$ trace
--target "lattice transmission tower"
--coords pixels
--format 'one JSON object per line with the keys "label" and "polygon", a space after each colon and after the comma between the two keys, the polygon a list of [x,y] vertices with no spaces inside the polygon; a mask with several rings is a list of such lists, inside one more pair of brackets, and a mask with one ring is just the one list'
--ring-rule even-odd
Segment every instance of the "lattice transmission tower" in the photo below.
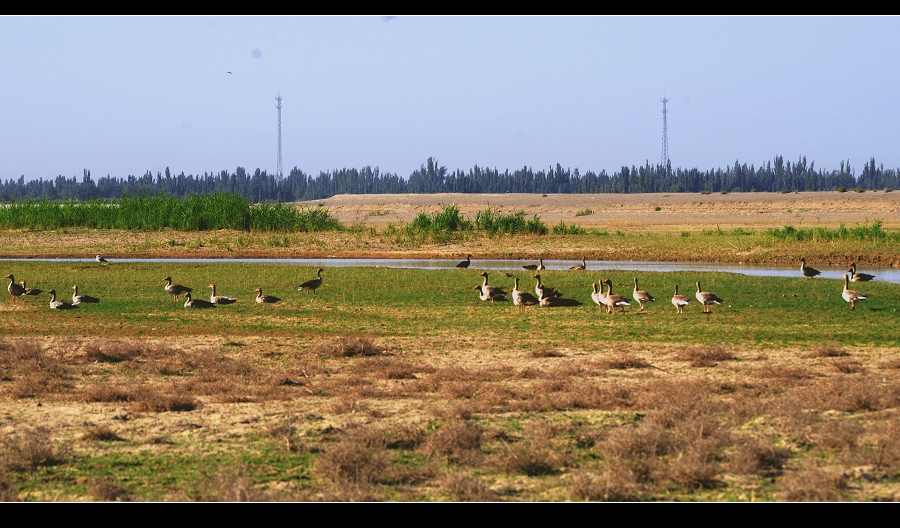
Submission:
{"label": "lattice transmission tower", "polygon": [[663,125],[662,146],[661,163],[664,169],[668,172],[669,160],[668,148],[667,133],[667,109],[666,105],[669,100],[665,97],[660,100],[663,104],[663,108],[662,112],[663,116]]}
{"label": "lattice transmission tower", "polygon": [[276,173],[279,178],[283,177],[282,148],[281,118],[281,112],[282,106],[281,104],[282,98],[280,94],[276,97],[277,105],[277,155],[277,162]]}

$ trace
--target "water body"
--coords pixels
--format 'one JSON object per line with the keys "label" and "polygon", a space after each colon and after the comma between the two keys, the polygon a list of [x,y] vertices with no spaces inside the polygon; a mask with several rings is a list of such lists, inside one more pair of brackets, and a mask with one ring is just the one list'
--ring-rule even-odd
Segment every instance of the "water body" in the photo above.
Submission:
{"label": "water body", "polygon": [[[454,269],[460,259],[353,259],[331,258],[297,259],[209,259],[197,258],[175,259],[127,259],[109,259],[113,266],[116,262],[129,263],[151,263],[220,264],[224,263],[243,264],[285,264],[310,267],[368,267],[434,269]],[[800,278],[799,263],[792,267],[755,264],[702,263],[693,262],[685,263],[630,261],[587,261],[587,272],[608,270],[646,272],[678,272],[685,271],[734,273],[752,276],[791,277]],[[470,267],[474,270],[529,272],[521,266],[538,262],[530,260],[473,259]],[[875,281],[900,284],[900,270],[892,268],[862,268],[857,271],[876,275]],[[572,266],[580,264],[581,260],[543,260],[547,270],[567,270]],[[846,273],[846,267],[827,269],[821,266],[814,266],[823,273],[817,278],[842,280],[842,274]],[[94,262],[94,259],[4,259],[7,261]]]}

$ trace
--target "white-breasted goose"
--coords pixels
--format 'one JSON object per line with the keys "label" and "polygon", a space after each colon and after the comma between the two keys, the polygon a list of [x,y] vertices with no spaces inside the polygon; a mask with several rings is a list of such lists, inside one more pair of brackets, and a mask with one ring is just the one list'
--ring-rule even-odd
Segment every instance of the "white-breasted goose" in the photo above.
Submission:
{"label": "white-breasted goose", "polygon": [[212,290],[209,302],[213,304],[217,304],[224,305],[236,303],[237,299],[236,298],[225,296],[220,295],[216,295],[216,287],[214,283],[207,286]]}
{"label": "white-breasted goose", "polygon": [[875,277],[874,275],[863,273],[857,273],[857,270],[855,262],[852,262],[849,269],[847,270],[850,274],[849,279],[852,282],[864,282],[873,280]]}
{"label": "white-breasted goose", "polygon": [[51,309],[62,310],[72,309],[77,308],[77,305],[61,300],[57,301],[56,298],[56,291],[52,289],[47,292],[51,297],[49,304]]}
{"label": "white-breasted goose", "polygon": [[162,280],[166,281],[166,286],[164,286],[165,291],[173,296],[173,302],[177,302],[179,296],[188,293],[192,292],[192,288],[187,287],[177,284],[172,284],[172,279],[168,276]]}
{"label": "white-breasted goose", "polygon": [[806,265],[806,261],[804,257],[801,257],[800,260],[801,264],[800,269],[801,272],[804,276],[807,281],[809,278],[817,276],[822,273],[818,270],[813,268]]}
{"label": "white-breasted goose", "polygon": [[98,255],[100,254],[96,255],[95,260],[99,263],[108,263],[108,260],[100,255]]}
{"label": "white-breasted goose", "polygon": [[651,302],[655,302],[655,298],[649,293],[647,291],[639,290],[638,285],[638,280],[636,276],[634,279],[634,285],[633,298],[639,303],[640,307],[640,311],[644,311],[644,307],[646,303]]}
{"label": "white-breasted goose", "polygon": [[696,297],[699,302],[703,305],[703,313],[710,313],[710,306],[713,304],[721,305],[725,302],[713,293],[709,292],[703,292],[700,285],[699,280],[696,284],[697,288]]}
{"label": "white-breasted goose", "polygon": [[848,275],[844,274],[843,276],[844,280],[844,285],[842,293],[842,296],[844,300],[850,303],[850,310],[855,310],[855,306],[858,301],[867,299],[867,297],[859,292],[848,289],[849,283],[849,279]]}
{"label": "white-breasted goose", "polygon": [[268,295],[263,295],[261,288],[256,288],[253,292],[257,293],[256,302],[261,304],[266,303],[276,303],[281,301],[282,299],[274,296]]}
{"label": "white-breasted goose", "polygon": [[298,286],[298,290],[303,291],[304,289],[307,291],[307,295],[311,290],[315,295],[317,289],[322,286],[323,280],[320,274],[325,270],[322,268],[318,268],[317,273],[317,277],[306,281]]}
{"label": "white-breasted goose", "polygon": [[77,285],[73,285],[73,294],[72,299],[74,304],[99,303],[101,299],[87,295],[79,295]]}
{"label": "white-breasted goose", "polygon": [[675,291],[671,301],[676,308],[678,314],[682,314],[684,306],[686,306],[690,303],[690,299],[687,296],[679,294],[678,290],[678,286],[676,283],[675,287]]}

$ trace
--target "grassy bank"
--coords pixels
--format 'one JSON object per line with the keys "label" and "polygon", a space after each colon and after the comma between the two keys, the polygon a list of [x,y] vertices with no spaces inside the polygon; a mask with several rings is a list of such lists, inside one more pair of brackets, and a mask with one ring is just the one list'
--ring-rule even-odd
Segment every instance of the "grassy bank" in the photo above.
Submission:
{"label": "grassy bank", "polygon": [[[478,269],[433,271],[360,268],[326,268],[323,287],[314,296],[296,291],[297,284],[315,275],[311,268],[275,265],[4,262],[17,279],[70,296],[72,285],[102,301],[66,312],[50,311],[46,296],[0,305],[7,323],[0,341],[0,398],[7,417],[0,426],[0,486],[5,500],[748,500],[894,500],[900,497],[900,353],[896,285],[875,282],[854,286],[871,296],[852,312],[841,298],[839,281],[748,277],[730,274],[641,273],[641,287],[657,297],[644,314],[605,315],[590,301],[591,281],[610,277],[616,293],[630,296],[632,275],[619,272],[544,272],[541,279],[582,305],[517,312],[510,302],[482,303],[472,288],[481,282]],[[162,290],[167,274],[205,299],[213,281],[218,293],[239,298],[235,305],[188,311]],[[695,300],[680,317],[668,301],[676,284],[691,298],[697,281],[727,301],[704,315]],[[284,299],[276,305],[257,305],[251,298],[254,287]],[[490,283],[512,288],[512,278],[492,272]],[[530,273],[521,272],[521,287],[534,291]]]}

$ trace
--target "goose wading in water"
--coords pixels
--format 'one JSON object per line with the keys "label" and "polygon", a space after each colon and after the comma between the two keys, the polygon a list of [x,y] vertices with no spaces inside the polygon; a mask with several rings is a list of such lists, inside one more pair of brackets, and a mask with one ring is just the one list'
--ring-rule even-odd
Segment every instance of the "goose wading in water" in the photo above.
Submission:
{"label": "goose wading in water", "polygon": [[703,313],[710,313],[710,306],[713,304],[721,305],[725,302],[713,293],[709,292],[703,292],[701,289],[700,283],[696,282],[697,289],[696,296],[697,300],[703,305]]}
{"label": "goose wading in water", "polygon": [[518,288],[519,280],[517,276],[514,280],[514,287],[511,293],[514,305],[519,308],[520,311],[524,311],[526,306],[532,306],[538,304],[539,300],[528,292],[520,291]]}
{"label": "goose wading in water", "polygon": [[56,291],[51,289],[47,292],[51,297],[49,304],[51,309],[62,310],[72,309],[77,308],[77,305],[61,300],[57,301],[56,298]]}
{"label": "goose wading in water", "polygon": [[192,296],[190,292],[184,293],[185,299],[184,308],[194,308],[198,309],[209,308],[214,308],[216,304],[200,299],[192,299]]}
{"label": "goose wading in water", "polygon": [[172,284],[172,279],[168,276],[163,279],[167,283],[164,288],[167,293],[173,295],[173,302],[177,302],[179,296],[188,293],[192,292],[192,288],[187,287],[177,284]]}
{"label": "goose wading in water", "polygon": [[546,269],[543,264],[543,263],[542,259],[539,259],[539,264],[535,264],[525,265],[521,266],[526,270],[533,271],[542,271]]}
{"label": "goose wading in water", "polygon": [[806,281],[807,280],[812,277],[820,275],[821,273],[820,271],[814,268],[810,267],[806,265],[806,260],[803,256],[800,259],[801,264],[800,269],[801,272],[804,276]]}
{"label": "goose wading in water", "polygon": [[207,287],[212,290],[210,300],[211,304],[217,304],[224,305],[236,303],[237,299],[236,298],[225,296],[220,295],[216,295],[216,288],[215,284],[211,284]]}
{"label": "goose wading in water", "polygon": [[36,288],[28,288],[25,281],[24,280],[19,282],[24,290],[24,294],[22,295],[29,296],[37,296],[44,292],[43,290]]}
{"label": "goose wading in water", "polygon": [[108,260],[98,254],[97,256],[96,254],[95,260],[99,263],[108,263]]}
{"label": "goose wading in water", "polygon": [[99,303],[101,299],[87,295],[79,295],[77,285],[73,285],[73,294],[72,299],[73,304]]}
{"label": "goose wading in water", "polygon": [[260,304],[269,303],[276,303],[281,301],[282,299],[274,296],[268,295],[263,295],[261,288],[256,288],[253,292],[257,293],[256,302]]}
{"label": "goose wading in water", "polygon": [[645,304],[649,302],[655,302],[655,298],[650,294],[647,291],[639,290],[638,285],[638,280],[635,276],[634,283],[633,298],[639,303],[640,307],[640,311],[644,311]]}
{"label": "goose wading in water", "polygon": [[863,273],[857,273],[857,270],[855,262],[852,262],[847,272],[850,273],[849,280],[852,282],[865,282],[873,280],[875,277],[874,275]]}
{"label": "goose wading in water", "polygon": [[575,271],[582,271],[586,270],[586,256],[583,256],[582,260],[582,264],[570,267],[569,269]]}
{"label": "goose wading in water", "polygon": [[19,284],[15,283],[14,276],[10,274],[4,277],[9,279],[10,283],[8,286],[8,290],[12,297],[12,301],[15,302],[19,300],[20,296],[25,294],[25,288]]}
{"label": "goose wading in water", "polygon": [[322,286],[323,280],[320,274],[325,270],[322,268],[318,268],[317,273],[317,277],[309,280],[303,283],[298,286],[298,291],[307,290],[307,295],[310,290],[315,294],[317,289]]}
{"label": "goose wading in water", "polygon": [[848,289],[849,283],[849,278],[847,274],[843,274],[844,281],[844,285],[842,293],[842,298],[850,304],[850,310],[855,310],[855,306],[858,301],[867,299],[867,297],[859,292]]}
{"label": "goose wading in water", "polygon": [[471,263],[471,259],[472,255],[468,254],[465,260],[457,264],[456,267],[465,269],[469,267]]}
{"label": "goose wading in water", "polygon": [[675,287],[675,291],[671,301],[676,308],[678,314],[682,314],[684,306],[686,306],[690,303],[690,299],[687,296],[679,294],[678,290],[678,286],[676,283]]}

